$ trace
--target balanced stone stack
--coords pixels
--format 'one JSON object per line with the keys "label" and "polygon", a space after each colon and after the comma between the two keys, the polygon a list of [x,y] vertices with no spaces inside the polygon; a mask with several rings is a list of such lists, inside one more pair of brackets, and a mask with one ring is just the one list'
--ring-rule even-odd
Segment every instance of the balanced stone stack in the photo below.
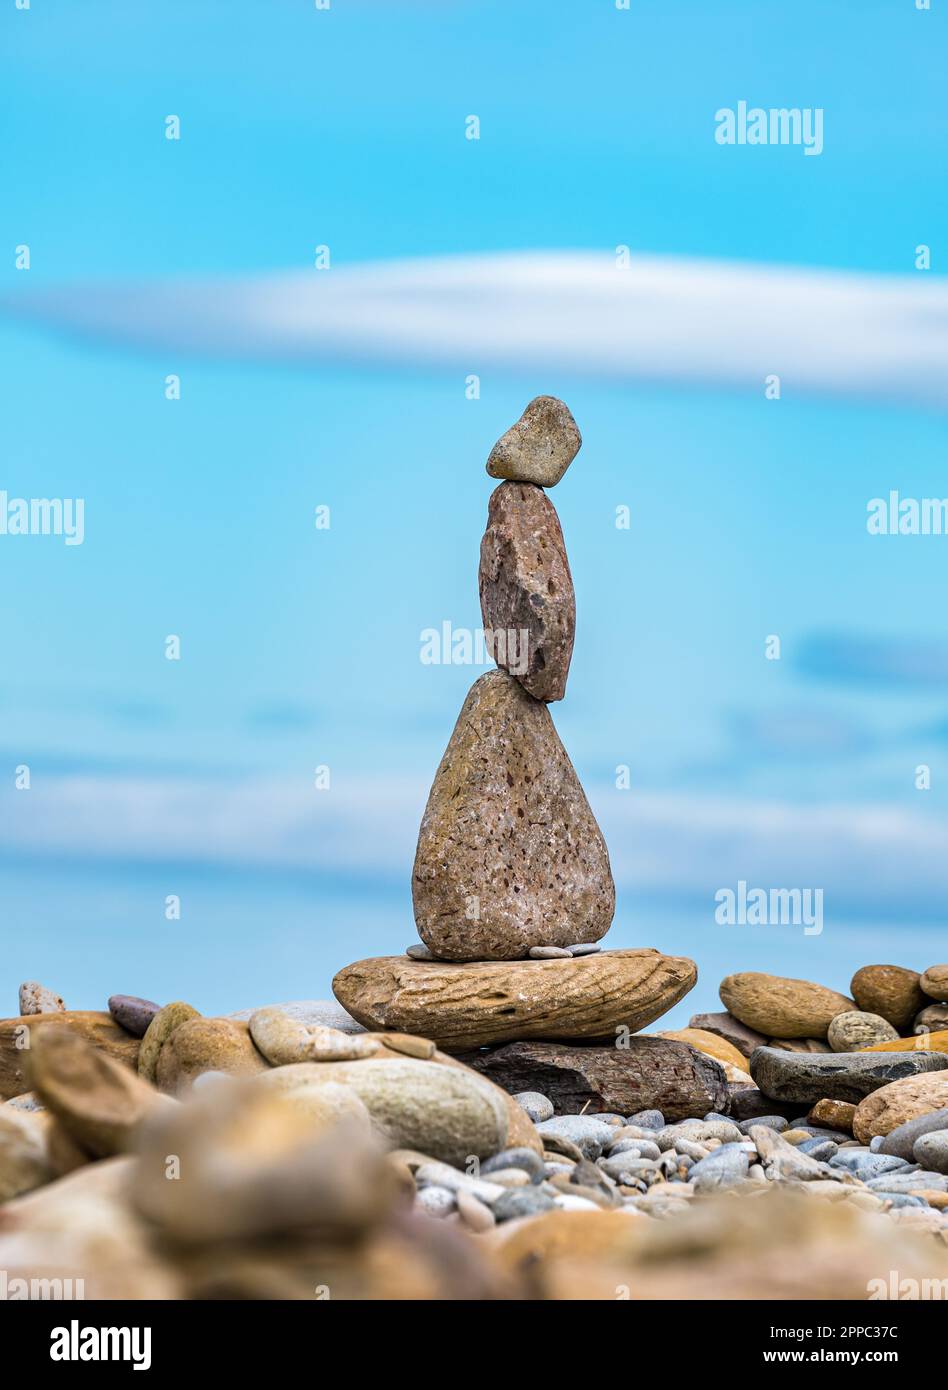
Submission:
{"label": "balanced stone stack", "polygon": [[339,1002],[367,1028],[422,1033],[516,1091],[540,1080],[564,1110],[577,1100],[624,1113],[663,1103],[673,1113],[695,1103],[710,1111],[726,1101],[721,1069],[683,1042],[630,1037],[672,1007],[696,982],[694,963],[651,950],[599,950],[615,912],[615,889],[604,839],[550,715],[549,704],[564,698],[574,642],[576,600],[559,516],[544,490],[559,483],[582,444],[569,408],[553,397],[537,397],[493,448],[486,464],[489,476],[502,480],[490,498],[478,572],[485,638],[497,666],[471,687],[435,777],[420,829],[412,882],[414,914],[421,941],[401,956],[363,960],[341,970],[332,983]]}

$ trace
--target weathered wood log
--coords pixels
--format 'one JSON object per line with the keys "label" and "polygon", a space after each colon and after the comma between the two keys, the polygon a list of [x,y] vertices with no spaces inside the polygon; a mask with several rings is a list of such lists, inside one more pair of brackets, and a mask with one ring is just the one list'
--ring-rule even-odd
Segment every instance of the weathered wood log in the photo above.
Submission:
{"label": "weathered wood log", "polygon": [[537,1091],[548,1096],[559,1114],[610,1112],[626,1116],[645,1109],[658,1108],[669,1121],[702,1116],[711,1111],[726,1112],[729,1096],[724,1070],[717,1062],[684,1043],[645,1036],[632,1036],[625,1046],[572,1045],[546,1042],[519,1041],[494,1049],[466,1052],[459,1058],[510,1092]]}
{"label": "weathered wood log", "polygon": [[28,1069],[30,1035],[33,1029],[51,1024],[69,1028],[103,1050],[112,1058],[131,1067],[136,1067],[140,1040],[133,1037],[117,1024],[108,1013],[93,1011],[60,1011],[51,1013],[23,1016],[0,1020],[0,1100],[6,1100],[22,1094],[31,1088]]}

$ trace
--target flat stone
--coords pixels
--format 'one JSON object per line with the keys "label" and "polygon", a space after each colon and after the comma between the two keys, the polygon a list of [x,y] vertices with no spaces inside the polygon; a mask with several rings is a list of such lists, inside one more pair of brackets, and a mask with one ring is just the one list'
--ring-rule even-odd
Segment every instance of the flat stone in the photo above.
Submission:
{"label": "flat stone", "polygon": [[538,396],[528,404],[519,420],[501,436],[491,451],[486,465],[488,474],[492,477],[532,483],[542,487],[552,487],[558,483],[581,447],[582,438],[572,414],[563,402],[552,396]]}
{"label": "flat stone", "polygon": [[525,957],[531,946],[597,941],[608,931],[615,910],[615,891],[605,842],[545,704],[532,698],[514,678],[499,670],[482,675],[470,689],[434,780],[421,824],[412,879],[414,913],[419,935],[437,958],[454,961],[516,959]]}
{"label": "flat stone", "polygon": [[911,1163],[914,1158],[914,1146],[917,1140],[928,1133],[948,1129],[948,1108],[924,1112],[890,1130],[886,1135],[880,1136],[873,1141],[877,1152],[888,1155],[893,1155]]}
{"label": "flat stone", "polygon": [[116,1022],[132,1036],[142,1038],[151,1022],[160,1009],[158,1004],[135,996],[113,995],[108,1000],[109,1012]]}
{"label": "flat stone", "polygon": [[589,942],[587,943],[578,943],[570,945],[567,949],[572,956],[580,957],[597,953],[602,949],[600,943]]}
{"label": "flat stone", "polygon": [[724,1145],[696,1163],[689,1171],[688,1180],[698,1192],[707,1192],[727,1188],[739,1183],[748,1175],[749,1159],[747,1152],[738,1143]]}
{"label": "flat stone", "polygon": [[552,946],[535,946],[530,948],[528,954],[530,959],[555,959],[572,958],[572,954],[569,949]]}
{"label": "flat stone", "polygon": [[932,1112],[948,1108],[948,1073],[941,1071],[902,1078],[882,1087],[866,1097],[857,1107],[853,1123],[853,1134],[861,1143],[867,1143],[874,1137],[887,1135],[900,1126]]}
{"label": "flat stone", "polygon": [[66,1007],[62,997],[35,981],[26,981],[19,986],[19,1012],[21,1016],[29,1016],[66,1011]]}
{"label": "flat stone", "polygon": [[919,1137],[914,1144],[913,1152],[915,1160],[925,1168],[941,1174],[948,1174],[948,1128],[940,1130],[933,1131]]}
{"label": "flat stone", "polygon": [[948,964],[939,964],[928,967],[921,976],[919,982],[921,988],[925,994],[938,1001],[944,1002],[948,1001]]}
{"label": "flat stone", "polygon": [[488,1176],[510,1169],[516,1169],[525,1173],[532,1182],[541,1182],[545,1175],[545,1165],[541,1156],[531,1149],[523,1148],[502,1150],[481,1164],[481,1174]]}
{"label": "flat stone", "polygon": [[830,1023],[827,1038],[832,1051],[842,1053],[856,1051],[878,1044],[899,1041],[898,1030],[881,1015],[859,1011],[849,1011],[837,1015]]}
{"label": "flat stone", "polygon": [[534,1123],[539,1123],[552,1117],[554,1113],[553,1103],[546,1096],[534,1091],[526,1091],[514,1095],[513,1099],[516,1101]]}
{"label": "flat stone", "polygon": [[827,1098],[821,1098],[813,1107],[809,1114],[808,1118],[813,1124],[822,1125],[851,1134],[853,1119],[856,1107],[855,1103]]}
{"label": "flat stone", "polygon": [[[333,1028],[346,1033],[355,1034],[366,1030],[334,999],[328,1000],[314,1000],[292,1001],[265,1006],[277,1008],[288,1017],[308,1026],[324,1026]],[[249,1023],[254,1013],[258,1012],[258,1007],[253,1007],[227,1015],[232,1019]]]}
{"label": "flat stone", "polygon": [[876,1053],[859,1052],[801,1055],[767,1047],[756,1050],[750,1061],[751,1073],[760,1090],[778,1100],[813,1104],[824,1097],[857,1103],[872,1092],[902,1078],[948,1069],[948,1057],[926,1052]]}
{"label": "flat stone", "polygon": [[255,1047],[247,1023],[225,1018],[202,1018],[189,1019],[179,1024],[161,1047],[156,1070],[156,1083],[164,1094],[179,1095],[188,1090],[195,1078],[207,1071],[220,1071],[232,1076],[251,1076],[266,1070],[269,1064]]}
{"label": "flat stone", "polygon": [[509,1189],[494,1203],[492,1209],[495,1219],[498,1223],[522,1217],[531,1217],[553,1209],[556,1203],[551,1197],[535,1185],[525,1188]]}
{"label": "flat stone", "polygon": [[504,482],[494,491],[489,502],[487,527],[480,546],[479,585],[482,619],[490,653],[500,668],[515,676],[524,688],[539,701],[555,701],[564,698],[575,636],[575,603],[573,585],[563,536],[555,508],[540,487],[520,482]]}
{"label": "flat stone", "polygon": [[30,1070],[34,1092],[86,1153],[96,1158],[111,1156],[129,1148],[144,1118],[163,1102],[161,1097],[126,1065],[113,1059],[76,1032],[67,1028],[50,1025],[36,1030],[30,1051]]}
{"label": "flat stone", "polygon": [[598,1111],[629,1113],[648,1108],[660,1109],[667,1119],[676,1120],[718,1108],[727,1097],[726,1083],[720,1065],[684,1044],[645,1036],[632,1036],[627,1047],[578,1045],[522,1041],[491,1050],[465,1053],[466,1062],[511,1092],[536,1089],[549,1096],[561,1116],[575,1115],[586,1108],[586,1118]]}
{"label": "flat stone", "polygon": [[686,1043],[723,1064],[727,1064],[745,1071],[745,1057],[738,1049],[718,1035],[700,1029],[690,1028],[658,1032],[656,1036]]}
{"label": "flat stone", "polygon": [[566,1139],[576,1145],[586,1159],[597,1159],[612,1140],[612,1130],[608,1125],[596,1120],[595,1116],[565,1114],[537,1124],[537,1131],[544,1143],[549,1136]]}
{"label": "flat stone", "polygon": [[900,1031],[907,1029],[914,1016],[928,1002],[920,986],[920,976],[918,972],[900,966],[879,964],[865,966],[855,972],[851,982],[851,990],[859,1010],[880,1015]]}
{"label": "flat stone", "polygon": [[420,943],[413,943],[407,947],[405,953],[409,958],[417,960],[431,960],[435,958],[427,947]]}
{"label": "flat stone", "polygon": [[825,1039],[829,1025],[836,1014],[852,1009],[852,1000],[835,991],[808,981],[757,972],[743,972],[727,976],[720,985],[720,997],[728,1011],[748,1026],[773,1038],[797,1039],[810,1037]]}
{"label": "flat stone", "polygon": [[255,1046],[271,1065],[278,1066],[306,1061],[342,1061],[359,1059],[377,1053],[381,1044],[363,1034],[354,1035],[323,1025],[308,1025],[292,1018],[275,1005],[254,1012],[249,1022],[249,1030]]}
{"label": "flat stone", "polygon": [[31,1042],[37,1030],[50,1025],[66,1027],[123,1065],[135,1068],[140,1046],[139,1041],[117,1025],[108,1013],[96,1011],[68,1011],[32,1016],[22,1016],[0,1021],[0,1099],[6,1100],[31,1090],[28,1069]]}
{"label": "flat stone", "polygon": [[[602,952],[589,957],[519,962],[413,963],[400,956],[368,959],[346,967],[335,976],[332,988],[345,1007],[366,1027],[422,1033],[448,1051],[534,1038],[573,1040],[615,1040],[621,1028],[634,1033],[666,1012],[692,988],[697,976],[695,964],[686,958],[669,957],[652,950]],[[514,1090],[543,1088],[523,1085]]]}
{"label": "flat stone", "polygon": [[712,1033],[728,1042],[747,1060],[756,1047],[767,1045],[767,1036],[746,1026],[727,1012],[697,1014],[692,1016],[689,1023],[690,1028]]}

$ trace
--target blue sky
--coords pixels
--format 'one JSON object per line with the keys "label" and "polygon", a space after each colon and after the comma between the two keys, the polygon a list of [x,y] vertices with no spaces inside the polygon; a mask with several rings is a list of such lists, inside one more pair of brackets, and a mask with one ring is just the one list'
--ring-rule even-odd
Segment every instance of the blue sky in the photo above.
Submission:
{"label": "blue sky", "polygon": [[[945,361],[946,17],[903,0],[859,5],[648,3],[357,3],[83,5],[37,0],[0,18],[5,161],[0,316],[5,401],[2,487],[12,496],[84,497],[86,541],[0,536],[4,619],[0,815],[9,1009],[20,978],[38,977],[87,1008],[116,990],[190,999],[209,1011],[275,998],[326,996],[332,971],[359,955],[398,951],[413,939],[409,881],[414,835],[429,783],[475,669],[420,664],[422,628],[479,626],[475,565],[491,485],[482,468],[491,444],[537,392],[563,396],[583,430],[584,449],[555,493],[576,583],[579,627],[568,696],[552,713],[608,837],[620,893],[610,945],[654,945],[697,958],[701,982],[685,1009],[711,1006],[725,970],[762,967],[845,986],[853,969],[880,955],[919,968],[944,957],[948,843],[944,537],[868,537],[865,503],[876,495],[945,496],[946,412],[934,395],[912,399],[911,378]],[[315,245],[328,244],[345,314],[372,275],[409,260],[436,285],[442,258],[581,253],[610,260],[621,244],[640,262],[639,338],[668,327],[673,351],[650,372],[589,359],[598,319],[563,316],[550,353],[464,347],[472,300],[494,307],[506,333],[504,298],[434,299],[460,339],[442,366],[420,310],[408,346],[380,356],[376,314],[307,357],[256,340],[280,284],[306,320]],[[753,330],[756,299],[791,266],[859,289],[849,317],[821,304],[820,278],[805,281],[779,402],[765,399],[753,352],[730,390],[714,374]],[[713,893],[742,877],[765,886],[824,887],[826,927],[818,939],[793,928],[721,928],[713,922]],[[823,108],[826,148],[723,148],[713,141],[715,111],[738,103]],[[909,360],[869,311],[893,286],[916,306],[925,360]],[[762,277],[699,323],[675,267],[698,261],[703,284],[727,288],[735,264]],[[876,352],[894,399],[860,376]],[[166,634],[181,635],[182,661],[164,660]],[[932,271],[913,269],[918,244],[932,246]],[[181,922],[165,921],[164,898],[182,896]],[[317,764],[331,767],[331,791],[313,790]],[[166,374],[181,375],[181,400],[164,399]],[[674,367],[692,351],[701,359],[693,380]],[[781,661],[763,659],[767,635],[781,636]],[[13,789],[13,768],[27,763],[32,789]],[[915,790],[918,764],[931,765],[931,791]],[[465,399],[467,372],[481,376],[480,400]],[[463,138],[469,113],[481,117],[480,141]],[[13,248],[26,243],[32,266],[16,271]],[[632,790],[615,789],[618,764],[630,766]],[[170,113],[181,117],[180,141],[163,136]],[[327,532],[312,525],[319,504],[332,509]],[[630,530],[615,529],[616,506],[630,507]]]}

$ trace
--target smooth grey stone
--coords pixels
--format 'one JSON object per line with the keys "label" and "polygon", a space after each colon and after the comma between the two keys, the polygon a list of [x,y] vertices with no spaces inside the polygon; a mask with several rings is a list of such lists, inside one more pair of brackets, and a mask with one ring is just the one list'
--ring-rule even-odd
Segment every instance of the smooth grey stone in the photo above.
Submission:
{"label": "smooth grey stone", "polygon": [[542,1137],[548,1135],[567,1140],[579,1148],[585,1158],[596,1159],[610,1143],[613,1131],[610,1126],[591,1116],[556,1116],[535,1126],[538,1134]]}
{"label": "smooth grey stone", "polygon": [[825,1098],[857,1103],[877,1089],[899,1079],[948,1069],[948,1054],[916,1051],[910,1052],[795,1053],[768,1046],[756,1049],[749,1061],[750,1073],[758,1087],[767,1095],[779,1101],[811,1104]]}
{"label": "smooth grey stone", "polygon": [[456,1206],[456,1194],[447,1188],[436,1185],[430,1185],[420,1189],[416,1194],[415,1203],[416,1207],[433,1217],[444,1218],[453,1212]]}
{"label": "smooth grey stone", "polygon": [[872,1136],[869,1146],[870,1152],[874,1153],[882,1151],[882,1145],[884,1141],[884,1136]]}
{"label": "smooth grey stone", "polygon": [[609,1157],[619,1153],[633,1153],[639,1156],[656,1160],[661,1157],[661,1151],[653,1141],[628,1138],[620,1140],[609,1147],[608,1152]]}
{"label": "smooth grey stone", "polygon": [[513,1098],[527,1114],[534,1123],[540,1123],[553,1117],[554,1113],[554,1106],[551,1100],[540,1092],[527,1091],[515,1094]]}
{"label": "smooth grey stone", "polygon": [[651,1109],[635,1113],[627,1118],[627,1123],[647,1130],[659,1130],[665,1127],[665,1120],[662,1112],[656,1109]]}
{"label": "smooth grey stone", "polygon": [[942,1174],[948,1174],[948,1128],[941,1130],[933,1131],[918,1138],[913,1147],[914,1158],[925,1167]]}
{"label": "smooth grey stone", "polygon": [[878,1147],[881,1152],[912,1160],[914,1151],[914,1144],[922,1135],[948,1127],[948,1109],[940,1109],[917,1117],[895,1128],[886,1136],[880,1138]]}
{"label": "smooth grey stone", "polygon": [[712,1123],[721,1121],[727,1124],[733,1124],[734,1120],[730,1116],[726,1116],[713,1111],[703,1116],[703,1123]]}
{"label": "smooth grey stone", "polygon": [[154,1002],[136,996],[114,995],[108,999],[108,1010],[112,1017],[118,1024],[135,1037],[141,1038],[161,1006]]}
{"label": "smooth grey stone", "polygon": [[569,949],[552,946],[534,946],[529,949],[528,955],[532,959],[540,959],[538,960],[570,958],[572,953]]}
{"label": "smooth grey stone", "polygon": [[922,1198],[909,1193],[893,1192],[882,1190],[877,1190],[874,1195],[891,1202],[894,1208],[909,1207],[915,1207],[928,1208],[929,1204]]}
{"label": "smooth grey stone", "polygon": [[622,1128],[626,1126],[626,1122],[624,1117],[614,1112],[596,1112],[592,1117],[617,1129]]}
{"label": "smooth grey stone", "polygon": [[[337,1001],[333,1000],[312,1000],[292,1001],[266,1006],[276,1008],[295,1021],[311,1026],[328,1026],[348,1034],[359,1034],[368,1031],[352,1017]],[[262,1005],[258,1005],[253,1007],[232,1013],[227,1017],[240,1021],[249,1021],[252,1016]]]}
{"label": "smooth grey stone", "polygon": [[762,1125],[775,1131],[781,1133],[789,1127],[787,1119],[779,1115],[766,1115],[752,1119],[741,1121],[738,1126],[742,1133],[747,1134],[753,1125]]}
{"label": "smooth grey stone", "polygon": [[498,1223],[521,1217],[531,1216],[554,1209],[555,1205],[554,1199],[538,1187],[530,1187],[509,1189],[493,1203],[492,1208],[495,1219]]}
{"label": "smooth grey stone", "polygon": [[541,1157],[534,1150],[522,1147],[502,1151],[481,1163],[480,1170],[482,1176],[487,1176],[491,1173],[505,1169],[516,1168],[526,1172],[534,1183],[539,1183],[545,1176],[545,1164]]}
{"label": "smooth grey stone", "polygon": [[575,957],[579,957],[600,952],[602,948],[599,943],[578,943],[568,947],[569,954]]}
{"label": "smooth grey stone", "polygon": [[689,1181],[697,1192],[711,1191],[732,1186],[746,1178],[749,1170],[749,1156],[741,1144],[725,1144],[708,1156],[695,1163],[688,1173]]}
{"label": "smooth grey stone", "polygon": [[925,1170],[886,1174],[881,1177],[869,1180],[866,1185],[873,1191],[885,1190],[895,1192],[909,1192],[920,1189],[924,1189],[942,1192],[948,1191],[948,1176]]}
{"label": "smooth grey stone", "polygon": [[883,1176],[885,1174],[903,1169],[907,1166],[904,1160],[891,1156],[870,1153],[866,1151],[840,1150],[830,1161],[830,1166],[848,1171],[865,1181]]}
{"label": "smooth grey stone", "polygon": [[415,960],[430,961],[434,960],[435,958],[429,948],[422,943],[412,943],[406,948],[405,953],[408,957]]}
{"label": "smooth grey stone", "polygon": [[838,1151],[838,1145],[831,1140],[815,1138],[800,1143],[797,1147],[799,1151],[819,1161],[827,1161],[833,1158]]}
{"label": "smooth grey stone", "polygon": [[659,1161],[654,1159],[639,1157],[626,1153],[621,1153],[604,1158],[600,1158],[597,1162],[597,1166],[615,1180],[619,1182],[624,1174],[629,1174],[636,1178],[640,1178],[645,1174],[659,1171]]}

